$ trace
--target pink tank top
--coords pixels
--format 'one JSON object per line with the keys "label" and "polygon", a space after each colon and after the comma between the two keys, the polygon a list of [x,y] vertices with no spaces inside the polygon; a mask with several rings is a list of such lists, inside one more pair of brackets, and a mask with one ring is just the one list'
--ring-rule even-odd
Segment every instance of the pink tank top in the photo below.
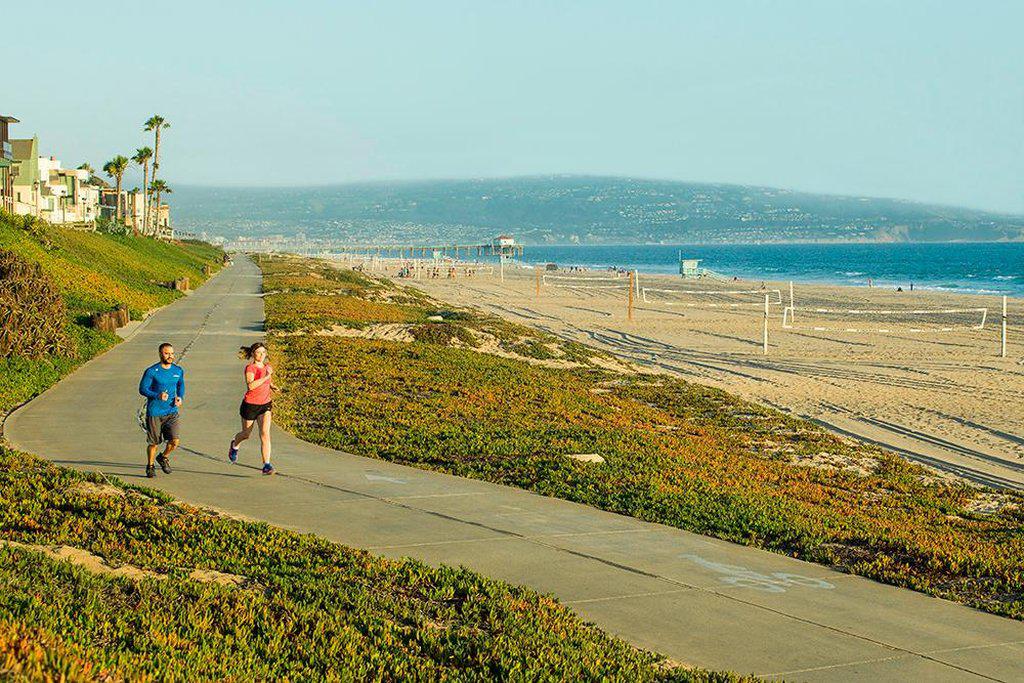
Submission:
{"label": "pink tank top", "polygon": [[[257,387],[246,392],[243,401],[253,405],[263,405],[271,401],[271,382],[267,382]],[[266,376],[269,365],[259,366],[254,363],[251,363],[246,366],[244,371],[246,376],[252,372],[256,381]]]}

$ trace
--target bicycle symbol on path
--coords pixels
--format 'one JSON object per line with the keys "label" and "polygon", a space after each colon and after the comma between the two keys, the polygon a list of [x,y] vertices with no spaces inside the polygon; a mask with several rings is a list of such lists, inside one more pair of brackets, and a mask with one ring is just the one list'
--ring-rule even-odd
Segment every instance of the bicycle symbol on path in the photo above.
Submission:
{"label": "bicycle symbol on path", "polygon": [[816,589],[835,589],[834,585],[827,581],[785,572],[774,572],[770,574],[764,574],[741,566],[718,563],[693,554],[685,554],[680,556],[712,571],[722,574],[721,581],[732,586],[742,587],[772,593],[783,593],[790,587],[798,587]]}

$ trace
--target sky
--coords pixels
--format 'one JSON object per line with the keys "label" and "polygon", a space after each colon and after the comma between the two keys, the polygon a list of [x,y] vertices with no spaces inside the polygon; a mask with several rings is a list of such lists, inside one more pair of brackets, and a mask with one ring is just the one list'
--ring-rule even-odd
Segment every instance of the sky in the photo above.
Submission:
{"label": "sky", "polygon": [[53,1],[47,4],[45,23],[31,2],[4,6],[5,50],[13,64],[0,95],[0,113],[18,117],[14,137],[40,136],[41,153],[54,155],[70,167],[86,161],[98,168],[113,156],[153,142],[141,122],[158,112],[172,124],[161,140],[161,175],[172,185],[315,185],[383,179],[461,178],[573,173],[764,185],[816,192],[893,197],[1024,214],[1024,1],[884,1],[658,2],[440,0],[395,2],[181,0],[171,3]]}

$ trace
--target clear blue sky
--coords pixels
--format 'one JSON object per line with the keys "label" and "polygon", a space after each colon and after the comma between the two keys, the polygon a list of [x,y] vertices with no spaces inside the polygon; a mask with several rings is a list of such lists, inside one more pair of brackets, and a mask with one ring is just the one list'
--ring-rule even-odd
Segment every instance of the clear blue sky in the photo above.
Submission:
{"label": "clear blue sky", "polygon": [[0,110],[21,118],[15,136],[40,135],[42,151],[75,165],[86,159],[95,165],[150,141],[139,129],[146,116],[159,111],[173,124],[164,141],[162,173],[172,183],[273,185],[316,184],[386,178],[471,177],[555,173],[585,173],[771,185],[812,191],[901,197],[1024,214],[1024,1],[769,2],[511,1],[354,2],[298,1],[59,2],[40,10],[28,2],[3,7],[7,64]]}

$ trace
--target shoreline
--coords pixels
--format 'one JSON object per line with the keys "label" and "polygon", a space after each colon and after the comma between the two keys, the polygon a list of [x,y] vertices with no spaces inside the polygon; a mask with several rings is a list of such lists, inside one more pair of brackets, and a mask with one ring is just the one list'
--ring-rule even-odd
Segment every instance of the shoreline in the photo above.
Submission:
{"label": "shoreline", "polygon": [[[834,286],[884,290],[909,289],[948,294],[1024,298],[1024,243],[983,242],[962,243],[968,251],[959,251],[949,247],[955,243],[909,242],[905,243],[874,243],[878,247],[849,243],[792,243],[707,245],[659,244],[585,245],[526,245],[522,260],[506,261],[506,268],[513,264],[530,268],[552,263],[561,268],[582,267],[596,273],[617,268],[636,271],[642,277],[679,277],[679,257],[695,258],[713,279],[784,282],[808,286]],[[439,245],[434,253],[443,259],[434,262],[442,266],[454,262],[463,266],[473,263],[497,266],[498,256],[471,255],[468,250],[454,252]],[[399,255],[383,246],[379,256],[391,263]],[[320,252],[319,257],[344,258],[344,251]]]}
{"label": "shoreline", "polygon": [[[738,282],[788,288],[791,281],[796,286],[819,288],[833,288],[882,294],[887,293],[914,295],[920,294],[950,297],[954,299],[964,297],[984,297],[998,303],[1005,295],[1010,302],[1024,301],[1024,290],[1006,292],[984,288],[974,289],[943,286],[927,281],[914,281],[912,290],[902,282],[887,280],[873,280],[873,284],[807,278],[791,275],[780,278],[778,273],[771,273],[764,277],[737,274]],[[398,264],[415,262],[443,269],[451,265],[462,267],[477,265],[497,268],[497,258],[477,260],[455,260],[403,259],[395,257],[381,257],[379,261],[382,267],[398,268]],[[656,278],[678,283],[726,283],[734,281],[732,277],[718,272],[706,277],[687,279],[682,278],[676,270],[646,270],[636,268],[637,276],[643,278]],[[613,271],[615,266],[592,264],[565,263],[557,263],[558,269],[552,273],[566,274],[573,267],[581,268],[585,273],[597,275]],[[518,271],[531,271],[552,262],[523,260],[507,263],[506,274]],[[345,253],[335,252],[314,256],[332,262],[344,262]],[[367,264],[373,260],[367,257]],[[896,287],[903,287],[901,292]]]}
{"label": "shoreline", "polygon": [[[839,254],[832,266],[804,267],[804,259],[811,263],[819,263],[823,255],[813,250],[787,262],[782,247],[860,247],[870,244],[882,250],[894,246],[926,249],[925,253],[913,252],[905,254],[909,263],[928,262],[930,248],[953,243],[922,243],[773,243],[766,245],[733,244],[727,245],[601,245],[537,246],[527,251],[523,263],[531,266],[553,262],[561,267],[580,266],[597,271],[618,267],[637,271],[640,276],[679,276],[678,256],[698,258],[714,277],[801,283],[811,285],[875,288],[909,288],[957,294],[1003,296],[1019,299],[1024,298],[1024,270],[1015,265],[1014,254],[1004,255],[996,269],[978,274],[973,264],[964,266],[963,272],[958,274],[914,272],[914,267],[894,265],[902,254],[887,251],[890,261],[872,269],[873,261],[846,260]],[[749,258],[753,251],[760,248],[777,249],[780,257],[776,266],[769,265],[776,259]],[[979,256],[978,270],[992,267]],[[981,242],[972,244],[993,246],[1011,243]],[[1019,256],[1024,260],[1024,245]]]}

